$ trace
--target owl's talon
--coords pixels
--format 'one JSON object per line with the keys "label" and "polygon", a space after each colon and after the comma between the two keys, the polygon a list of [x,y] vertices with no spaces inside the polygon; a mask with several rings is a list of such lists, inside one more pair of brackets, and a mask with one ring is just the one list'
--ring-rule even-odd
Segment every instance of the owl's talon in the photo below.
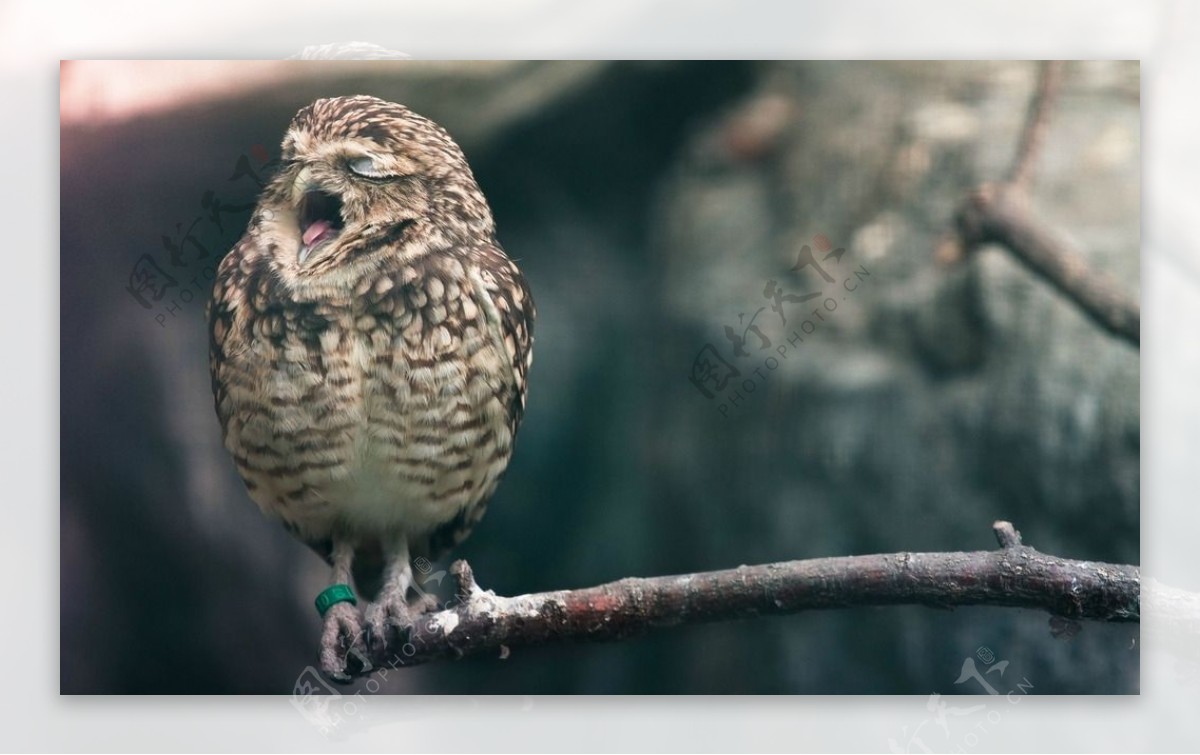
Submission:
{"label": "owl's talon", "polygon": [[349,603],[339,603],[331,606],[325,616],[322,635],[320,659],[322,669],[334,682],[347,683],[356,675],[369,672],[372,668],[361,615],[356,607]]}
{"label": "owl's talon", "polygon": [[366,616],[369,649],[378,656],[385,652],[393,638],[403,640],[414,625],[419,612],[402,600],[392,600],[382,599],[368,608]]}

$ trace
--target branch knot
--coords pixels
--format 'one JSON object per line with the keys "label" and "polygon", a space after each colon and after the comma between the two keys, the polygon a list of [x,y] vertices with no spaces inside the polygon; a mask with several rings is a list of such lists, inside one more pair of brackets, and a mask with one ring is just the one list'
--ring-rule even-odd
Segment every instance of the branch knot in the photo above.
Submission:
{"label": "branch knot", "polygon": [[998,520],[993,523],[993,531],[1000,546],[1005,550],[1022,547],[1021,535],[1010,522]]}

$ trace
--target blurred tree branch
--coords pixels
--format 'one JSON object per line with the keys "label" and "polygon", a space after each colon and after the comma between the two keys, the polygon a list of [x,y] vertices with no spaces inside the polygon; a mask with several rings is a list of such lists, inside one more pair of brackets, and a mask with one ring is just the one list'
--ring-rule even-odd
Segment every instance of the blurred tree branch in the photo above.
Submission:
{"label": "blurred tree branch", "polygon": [[676,576],[624,579],[597,587],[504,597],[479,588],[466,561],[456,561],[450,569],[459,584],[455,598],[442,610],[422,615],[401,644],[393,643],[367,666],[349,670],[360,677],[380,668],[396,668],[484,653],[507,657],[511,648],[569,641],[617,640],[666,627],[819,609],[910,604],[941,608],[986,605],[1043,609],[1059,620],[1089,619],[1116,622],[1139,622],[1139,567],[1070,560],[1044,554],[1021,543],[1019,533],[1006,521],[992,525],[1002,548],[995,551],[887,554],[803,560]]}
{"label": "blurred tree branch", "polygon": [[1044,61],[1041,66],[1037,88],[1030,103],[1014,161],[1009,173],[1007,181],[1008,185],[1026,190],[1031,183],[1033,170],[1044,143],[1049,123],[1049,115],[1060,90],[1064,63],[1060,61]]}
{"label": "blurred tree branch", "polygon": [[988,243],[997,243],[1010,250],[1020,261],[1063,293],[1100,327],[1136,346],[1140,346],[1140,307],[1107,275],[1090,267],[1082,256],[1064,236],[1032,213],[1025,193],[1003,185],[986,185],[976,190],[959,210],[955,220],[959,236],[969,248]]}
{"label": "blurred tree branch", "polygon": [[1033,169],[1044,143],[1051,109],[1060,89],[1063,65],[1062,61],[1046,61],[1042,65],[1037,89],[1032,99],[1013,163],[1005,182],[984,185],[973,191],[954,215],[955,233],[942,242],[938,255],[944,259],[960,259],[964,250],[969,251],[987,243],[995,243],[1005,247],[1021,262],[1060,291],[1104,330],[1140,348],[1140,305],[1107,275],[1090,267],[1085,258],[1064,235],[1035,215],[1030,207],[1029,192]]}

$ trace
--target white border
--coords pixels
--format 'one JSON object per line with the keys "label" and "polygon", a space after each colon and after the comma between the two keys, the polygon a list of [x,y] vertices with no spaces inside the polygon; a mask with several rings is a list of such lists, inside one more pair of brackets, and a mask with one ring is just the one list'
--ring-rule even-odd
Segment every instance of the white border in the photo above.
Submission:
{"label": "white border", "polygon": [[[16,1],[0,7],[0,79],[4,85],[5,181],[0,182],[5,218],[3,325],[4,464],[7,597],[3,619],[4,745],[21,749],[314,751],[332,749],[451,752],[474,750],[567,751],[883,750],[900,728],[924,717],[925,698],[396,699],[376,724],[339,743],[323,739],[282,698],[170,699],[58,698],[58,372],[57,65],[59,58],[134,57],[283,58],[306,45],[364,38],[421,58],[944,58],[1131,58],[1143,60],[1144,175],[1143,552],[1146,574],[1178,587],[1200,590],[1200,551],[1193,543],[1200,531],[1194,468],[1200,456],[1200,343],[1196,333],[1200,283],[1181,274],[1181,265],[1200,270],[1200,146],[1196,125],[1200,118],[1200,9],[1186,1],[1064,0],[752,2],[722,5],[708,0],[617,1],[558,4],[538,0],[379,4],[210,1],[193,7],[123,0],[90,4]],[[1200,747],[1200,673],[1147,650],[1143,655],[1143,695],[1139,698],[1030,698],[1017,707],[980,750],[1029,751],[1195,750]]]}

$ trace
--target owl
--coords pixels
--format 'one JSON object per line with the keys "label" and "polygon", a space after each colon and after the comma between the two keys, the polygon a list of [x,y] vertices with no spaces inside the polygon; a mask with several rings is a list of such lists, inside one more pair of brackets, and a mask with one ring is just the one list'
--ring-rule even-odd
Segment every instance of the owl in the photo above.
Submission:
{"label": "owl", "polygon": [[[344,679],[351,658],[371,658],[431,603],[419,596],[411,565],[416,558],[435,560],[466,537],[478,523],[509,462],[526,403],[526,381],[532,358],[534,303],[524,276],[497,241],[493,216],[460,148],[442,127],[400,105],[365,95],[316,100],[296,113],[283,139],[280,169],[263,191],[244,235],[219,264],[208,310],[211,378],[223,440],[253,501],[326,559],[332,568],[329,587],[316,600],[324,619],[320,662],[328,674]],[[371,602],[360,614],[357,598]]]}

